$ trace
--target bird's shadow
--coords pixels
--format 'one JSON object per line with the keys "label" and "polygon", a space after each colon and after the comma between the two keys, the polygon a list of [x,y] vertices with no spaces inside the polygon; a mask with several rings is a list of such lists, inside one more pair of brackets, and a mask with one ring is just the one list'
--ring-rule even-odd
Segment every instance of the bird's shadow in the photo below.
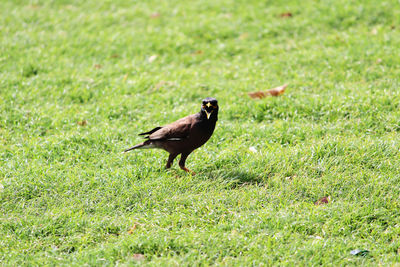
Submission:
{"label": "bird's shadow", "polygon": [[232,189],[249,185],[263,186],[266,182],[269,177],[265,176],[264,174],[260,174],[254,173],[248,171],[232,170],[217,170],[204,170],[198,174],[205,176],[209,179],[220,179],[224,181],[228,187]]}

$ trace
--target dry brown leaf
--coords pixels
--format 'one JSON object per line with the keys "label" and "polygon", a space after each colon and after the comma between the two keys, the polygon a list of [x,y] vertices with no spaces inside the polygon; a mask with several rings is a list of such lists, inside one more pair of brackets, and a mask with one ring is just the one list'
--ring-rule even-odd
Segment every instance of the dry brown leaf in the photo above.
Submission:
{"label": "dry brown leaf", "polygon": [[111,58],[118,58],[121,57],[117,54],[113,54],[112,53]]}
{"label": "dry brown leaf", "polygon": [[191,54],[193,55],[199,55],[203,54],[203,50],[196,50],[196,51]]}
{"label": "dry brown leaf", "polygon": [[145,255],[141,254],[133,254],[133,259],[139,261],[145,260]]}
{"label": "dry brown leaf", "polygon": [[161,17],[160,16],[160,13],[156,12],[153,13],[149,16],[154,19],[157,18]]}
{"label": "dry brown leaf", "polygon": [[85,126],[89,123],[88,122],[87,120],[81,120],[83,121],[79,121],[76,123],[80,126]]}
{"label": "dry brown leaf", "polygon": [[103,66],[99,64],[95,64],[94,67],[94,68],[99,69],[103,68],[101,67]]}
{"label": "dry brown leaf", "polygon": [[140,224],[138,223],[134,223],[134,225],[128,230],[128,234],[133,234],[135,230],[139,228]]}
{"label": "dry brown leaf", "polygon": [[293,16],[294,15],[290,12],[287,12],[280,14],[280,17],[285,18],[289,18]]}
{"label": "dry brown leaf", "polygon": [[317,205],[320,205],[327,204],[331,201],[331,197],[330,196],[326,196],[320,199],[313,204]]}
{"label": "dry brown leaf", "polygon": [[34,9],[39,9],[40,7],[40,6],[36,4],[31,4],[33,5],[29,5],[29,8]]}
{"label": "dry brown leaf", "polygon": [[137,228],[137,224],[135,224],[128,230],[128,234],[133,234],[136,228]]}
{"label": "dry brown leaf", "polygon": [[286,84],[275,88],[264,91],[251,92],[247,94],[252,98],[257,99],[257,98],[259,99],[263,98],[267,96],[278,96],[283,94],[285,90],[288,85]]}

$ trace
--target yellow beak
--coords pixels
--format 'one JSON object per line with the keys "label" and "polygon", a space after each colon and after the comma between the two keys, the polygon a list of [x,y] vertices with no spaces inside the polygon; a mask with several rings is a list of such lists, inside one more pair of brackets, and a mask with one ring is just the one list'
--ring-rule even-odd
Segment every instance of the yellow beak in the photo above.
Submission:
{"label": "yellow beak", "polygon": [[207,118],[208,120],[210,118],[212,111],[208,112],[205,110]]}

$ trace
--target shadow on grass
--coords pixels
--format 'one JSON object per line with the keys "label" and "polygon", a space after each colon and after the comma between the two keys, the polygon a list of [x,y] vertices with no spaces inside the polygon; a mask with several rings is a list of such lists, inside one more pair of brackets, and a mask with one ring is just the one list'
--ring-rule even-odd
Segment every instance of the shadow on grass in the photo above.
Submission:
{"label": "shadow on grass", "polygon": [[265,174],[259,174],[247,171],[233,170],[211,170],[207,171],[204,171],[199,174],[203,175],[211,179],[220,179],[224,181],[227,185],[227,187],[232,188],[232,189],[244,186],[249,185],[263,186],[268,178]]}

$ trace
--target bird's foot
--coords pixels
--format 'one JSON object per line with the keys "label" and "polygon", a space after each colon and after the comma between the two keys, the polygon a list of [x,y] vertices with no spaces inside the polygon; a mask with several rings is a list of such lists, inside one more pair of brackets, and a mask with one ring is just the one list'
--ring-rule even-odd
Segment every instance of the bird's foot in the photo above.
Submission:
{"label": "bird's foot", "polygon": [[196,173],[192,171],[185,167],[179,167],[186,172],[192,174],[190,175],[195,175]]}

